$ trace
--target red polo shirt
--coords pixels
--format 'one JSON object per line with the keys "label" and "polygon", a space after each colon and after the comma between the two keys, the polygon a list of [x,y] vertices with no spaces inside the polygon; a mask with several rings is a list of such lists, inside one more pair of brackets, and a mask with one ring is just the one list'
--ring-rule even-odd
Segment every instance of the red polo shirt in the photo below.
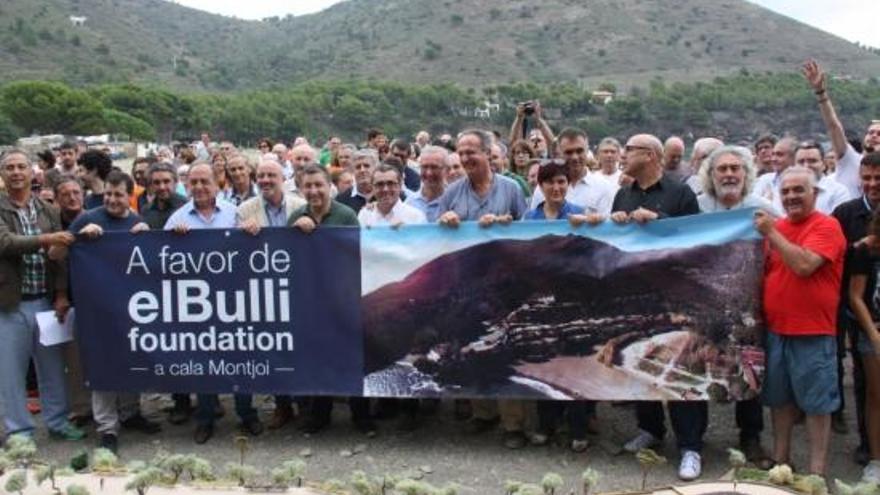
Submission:
{"label": "red polo shirt", "polygon": [[768,329],[778,334],[787,336],[836,335],[836,316],[839,300],[846,241],[839,224],[835,219],[819,212],[813,212],[802,222],[795,224],[784,218],[777,221],[775,227],[788,241],[819,255],[826,262],[809,277],[800,277],[785,265],[779,252],[772,248],[765,242],[766,259],[763,302]]}

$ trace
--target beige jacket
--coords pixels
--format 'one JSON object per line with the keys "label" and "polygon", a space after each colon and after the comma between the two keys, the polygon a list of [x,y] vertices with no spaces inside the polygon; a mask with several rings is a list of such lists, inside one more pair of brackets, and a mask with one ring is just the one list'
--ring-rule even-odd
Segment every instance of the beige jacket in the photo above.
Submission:
{"label": "beige jacket", "polygon": [[[265,208],[265,203],[261,194],[242,203],[237,209],[238,220],[241,222],[256,219],[261,227],[267,227],[269,223]],[[291,194],[285,194],[285,199],[286,215],[288,219],[292,212],[298,208],[306,204],[305,200]]]}

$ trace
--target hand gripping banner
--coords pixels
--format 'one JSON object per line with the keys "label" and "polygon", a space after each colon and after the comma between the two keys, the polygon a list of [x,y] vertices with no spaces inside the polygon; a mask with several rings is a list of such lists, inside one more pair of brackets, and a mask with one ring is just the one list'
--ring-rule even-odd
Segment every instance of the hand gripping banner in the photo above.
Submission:
{"label": "hand gripping banner", "polygon": [[107,233],[100,240],[76,242],[71,258],[77,332],[89,387],[97,390],[285,393],[295,395],[360,395],[382,397],[485,397],[620,400],[724,400],[752,398],[759,392],[763,374],[763,327],[760,292],[763,268],[761,242],[751,224],[751,209],[657,221],[644,226],[607,224],[573,228],[566,222],[520,222],[485,229],[469,222],[453,230],[434,225],[366,229],[325,227],[308,236],[293,229],[265,229],[256,237],[236,230],[194,231],[182,237],[167,232]]}

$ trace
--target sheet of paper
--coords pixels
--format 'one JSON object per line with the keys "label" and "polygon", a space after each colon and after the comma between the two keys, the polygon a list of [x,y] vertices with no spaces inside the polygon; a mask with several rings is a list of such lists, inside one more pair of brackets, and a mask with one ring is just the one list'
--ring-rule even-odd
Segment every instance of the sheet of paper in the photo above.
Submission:
{"label": "sheet of paper", "polygon": [[36,319],[40,332],[40,343],[45,346],[52,346],[64,343],[73,340],[74,316],[74,308],[70,308],[63,324],[59,323],[57,319],[54,311],[47,311],[36,313]]}

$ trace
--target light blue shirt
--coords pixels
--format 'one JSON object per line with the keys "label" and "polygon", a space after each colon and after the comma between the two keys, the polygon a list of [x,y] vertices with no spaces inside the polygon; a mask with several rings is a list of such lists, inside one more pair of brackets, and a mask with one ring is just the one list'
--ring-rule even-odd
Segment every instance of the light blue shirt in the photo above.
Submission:
{"label": "light blue shirt", "polygon": [[418,209],[424,213],[428,222],[432,223],[437,221],[441,213],[440,208],[440,198],[439,196],[433,200],[429,201],[425,199],[420,190],[420,191],[407,196],[405,203]]}
{"label": "light blue shirt", "polygon": [[205,217],[196,210],[193,199],[189,201],[171,215],[165,225],[165,230],[171,230],[176,226],[182,224],[187,226],[191,229],[222,229],[233,228],[237,226],[236,213],[236,207],[233,205],[217,197],[213,214],[209,217]]}
{"label": "light blue shirt", "polygon": [[273,207],[270,203],[264,200],[264,208],[266,215],[270,227],[283,227],[287,226],[288,216],[286,206],[286,200],[282,199],[282,201],[278,208]]}
{"label": "light blue shirt", "polygon": [[525,199],[521,189],[515,181],[499,174],[493,174],[491,187],[485,197],[478,196],[474,190],[470,180],[467,176],[450,184],[438,201],[441,214],[447,211],[455,211],[461,221],[477,221],[485,214],[504,215],[510,214],[514,219],[520,219],[527,210]]}

